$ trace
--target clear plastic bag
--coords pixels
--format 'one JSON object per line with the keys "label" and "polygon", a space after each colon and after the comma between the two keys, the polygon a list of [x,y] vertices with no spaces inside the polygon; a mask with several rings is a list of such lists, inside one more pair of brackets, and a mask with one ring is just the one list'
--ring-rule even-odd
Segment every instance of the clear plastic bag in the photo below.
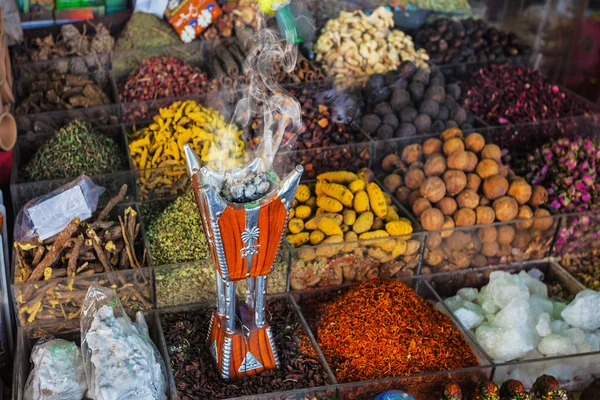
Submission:
{"label": "clear plastic bag", "polygon": [[73,181],[42,196],[27,202],[16,218],[14,232],[14,238],[16,242],[26,241],[38,237],[43,240],[63,230],[74,218],[79,217],[81,221],[90,218],[96,210],[100,196],[104,193],[105,189],[97,185],[88,177],[83,175]]}
{"label": "clear plastic bag", "polygon": [[24,396],[24,400],[76,400],[83,399],[87,389],[87,385],[82,355],[80,349],[75,343],[64,340],[48,337],[40,340],[33,348],[30,358],[34,366],[26,382]]}
{"label": "clear plastic bag", "polygon": [[89,289],[83,304],[81,316],[81,325],[82,351],[89,390],[87,396],[96,400],[123,400],[152,399],[161,400],[166,399],[166,370],[158,350],[147,334],[147,326],[140,311],[136,316],[139,324],[133,323],[125,312],[115,292],[94,283]]}

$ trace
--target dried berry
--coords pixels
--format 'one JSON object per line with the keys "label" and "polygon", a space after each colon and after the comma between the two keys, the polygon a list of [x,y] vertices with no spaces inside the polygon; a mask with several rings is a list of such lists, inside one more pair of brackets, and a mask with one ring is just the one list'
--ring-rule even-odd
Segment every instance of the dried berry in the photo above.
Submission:
{"label": "dried berry", "polygon": [[393,114],[394,112],[392,108],[389,103],[385,102],[381,102],[376,105],[373,111],[373,112],[381,117],[382,117],[388,114]]}
{"label": "dried berry", "polygon": [[400,124],[400,127],[396,131],[394,135],[396,136],[394,137],[409,137],[414,136],[417,134],[417,130],[414,125],[410,123],[405,122]]}
{"label": "dried berry", "polygon": [[407,106],[411,101],[411,97],[409,92],[404,89],[398,88],[393,91],[391,99],[390,104],[394,111],[399,112]]}
{"label": "dried berry", "polygon": [[394,130],[393,127],[387,124],[382,124],[377,130],[377,137],[382,140],[384,140],[392,138],[394,134]]}
{"label": "dried berry", "polygon": [[466,110],[461,107],[457,107],[457,108],[452,109],[450,113],[450,119],[455,121],[459,126],[464,124],[467,120],[467,114]]}
{"label": "dried berry", "polygon": [[414,81],[408,85],[408,90],[410,93],[411,98],[414,103],[419,102],[423,97],[425,89],[425,87],[423,83]]}
{"label": "dried berry", "polygon": [[374,134],[382,123],[381,119],[378,115],[374,114],[366,114],[362,117],[361,122],[361,129],[368,134]]}
{"label": "dried berry", "polygon": [[395,130],[399,127],[400,123],[400,122],[396,116],[397,115],[391,114],[387,114],[383,116],[383,122],[384,124],[388,124],[390,126]]}
{"label": "dried berry", "polygon": [[433,120],[436,118],[439,112],[439,105],[436,101],[432,100],[426,100],[421,103],[419,110],[420,114],[426,114]]}
{"label": "dried berry", "polygon": [[444,88],[441,84],[433,84],[435,85],[429,87],[426,91],[424,95],[425,99],[434,101],[437,103],[441,103],[445,99],[446,93],[446,92]]}

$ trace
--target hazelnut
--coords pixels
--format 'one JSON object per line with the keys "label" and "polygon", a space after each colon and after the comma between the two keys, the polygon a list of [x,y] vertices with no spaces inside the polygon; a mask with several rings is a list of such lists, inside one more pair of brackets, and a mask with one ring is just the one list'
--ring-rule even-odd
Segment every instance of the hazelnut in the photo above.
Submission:
{"label": "hazelnut", "polygon": [[539,185],[535,185],[532,190],[532,194],[528,202],[530,206],[537,207],[546,203],[548,200],[548,194],[547,190],[543,187]]}
{"label": "hazelnut", "polygon": [[492,160],[481,160],[476,167],[476,172],[483,180],[493,175],[497,175],[499,170],[497,161]]}
{"label": "hazelnut", "polygon": [[522,205],[519,209],[519,211],[516,218],[519,220],[523,221],[516,224],[518,230],[519,229],[528,229],[532,226],[533,222],[533,221],[530,220],[533,218],[534,214],[530,207],[526,205]]}
{"label": "hazelnut", "polygon": [[491,200],[494,200],[505,195],[507,193],[509,186],[508,180],[500,175],[493,175],[493,176],[486,178],[483,183],[483,192],[484,196]]}
{"label": "hazelnut", "polygon": [[405,186],[401,186],[403,187],[398,188],[395,193],[395,197],[399,202],[403,204],[407,204],[408,195],[410,194],[411,190],[411,189]]}
{"label": "hazelnut", "polygon": [[437,248],[441,245],[442,241],[442,239],[440,233],[435,232],[427,235],[427,239],[426,246],[429,249],[433,249]]}
{"label": "hazelnut", "polygon": [[479,225],[488,224],[492,224],[495,220],[495,213],[493,208],[488,206],[479,206],[475,208],[476,218],[476,223]]}
{"label": "hazelnut", "polygon": [[531,242],[532,238],[529,232],[529,230],[521,230],[523,231],[518,231],[515,236],[512,243],[513,247],[524,250],[528,248]]}
{"label": "hazelnut", "polygon": [[415,168],[416,169],[411,169],[405,174],[404,179],[404,183],[408,188],[412,189],[416,189],[420,188],[421,184],[425,179],[425,175],[423,171]]}
{"label": "hazelnut", "polygon": [[423,197],[431,201],[432,203],[436,203],[444,197],[446,193],[446,187],[443,181],[439,177],[430,177],[424,180],[420,188],[420,192]]}
{"label": "hazelnut", "polygon": [[449,195],[454,196],[461,192],[465,188],[467,183],[467,179],[465,173],[460,170],[449,170],[444,173],[443,177],[446,187],[446,189]]}
{"label": "hazelnut", "polygon": [[425,261],[428,265],[432,266],[436,266],[440,264],[444,259],[444,255],[442,250],[438,248],[429,251],[428,254],[425,254]]}
{"label": "hazelnut", "polygon": [[525,204],[530,200],[532,193],[532,188],[525,180],[521,178],[517,178],[511,182],[508,191],[508,195],[514,197],[517,202],[521,205]]}
{"label": "hazelnut", "polygon": [[425,141],[422,147],[423,152],[425,156],[428,156],[435,153],[440,153],[442,150],[443,144],[441,140],[437,138],[430,138]]}
{"label": "hazelnut", "polygon": [[466,152],[462,150],[457,150],[452,153],[448,156],[447,163],[449,169],[463,170],[468,166],[469,158]]}
{"label": "hazelnut", "polygon": [[445,242],[448,247],[453,250],[464,250],[471,241],[471,237],[469,233],[462,231],[458,230],[454,230],[450,236],[446,238]]}
{"label": "hazelnut", "polygon": [[491,227],[487,227],[481,228],[478,230],[478,236],[479,240],[483,243],[488,243],[495,242],[497,238],[497,231],[496,227],[492,226]]}
{"label": "hazelnut", "polygon": [[465,145],[466,149],[472,152],[477,153],[481,151],[484,148],[485,144],[485,140],[484,138],[481,134],[477,133],[470,133],[465,139]]}
{"label": "hazelnut", "polygon": [[419,190],[418,189],[411,191],[407,198],[407,205],[412,208],[413,205],[416,200],[422,197]]}
{"label": "hazelnut", "polygon": [[402,179],[400,175],[396,174],[390,174],[384,178],[383,184],[388,191],[392,193],[396,191],[402,184]]}
{"label": "hazelnut", "polygon": [[470,189],[464,189],[456,198],[459,208],[466,208],[475,209],[479,204],[480,198],[478,194],[474,191]]}
{"label": "hazelnut", "polygon": [[471,173],[467,174],[467,188],[472,190],[476,192],[478,191],[481,184],[482,179],[476,174],[474,173]]}
{"label": "hazelnut", "polygon": [[495,257],[499,249],[499,245],[495,240],[494,242],[484,243],[480,252],[482,254],[487,257]]}
{"label": "hazelnut", "polygon": [[453,234],[453,229],[455,228],[455,224],[453,219],[449,216],[445,216],[444,219],[444,223],[442,227],[443,230],[446,230],[440,233],[440,234],[442,238],[447,238]]}
{"label": "hazelnut", "polygon": [[541,231],[545,231],[549,229],[553,226],[553,219],[550,212],[545,209],[540,208],[535,211],[534,216],[532,227],[533,230]]}
{"label": "hazelnut", "polygon": [[444,215],[449,216],[454,214],[458,207],[457,203],[455,199],[451,197],[444,197],[443,199],[439,201],[436,205],[437,208],[441,210]]}
{"label": "hazelnut", "polygon": [[510,225],[504,225],[497,227],[497,242],[500,244],[510,244],[513,240],[515,236],[516,233],[514,228]]}
{"label": "hazelnut", "polygon": [[462,131],[458,128],[448,128],[440,135],[440,139],[444,141],[447,141],[451,139],[456,138],[462,139],[464,135],[463,135]]}
{"label": "hazelnut", "polygon": [[479,160],[475,153],[471,152],[472,151],[467,151],[466,153],[468,157],[468,161],[467,165],[464,169],[465,171],[470,172],[474,171],[479,161]]}
{"label": "hazelnut", "polygon": [[427,208],[421,215],[420,220],[421,224],[425,230],[430,231],[440,230],[443,226],[444,222],[444,217],[441,211],[435,208]]}
{"label": "hazelnut", "polygon": [[443,144],[444,155],[448,156],[454,152],[459,150],[464,151],[464,144],[461,138],[453,138],[448,140]]}
{"label": "hazelnut", "polygon": [[462,208],[457,210],[453,216],[455,223],[456,227],[462,227],[471,226],[475,225],[476,219],[476,215],[473,209],[466,208]]}
{"label": "hazelnut", "polygon": [[424,171],[426,176],[439,176],[443,174],[446,169],[446,158],[440,153],[435,153],[427,157],[424,167]]}
{"label": "hazelnut", "polygon": [[423,212],[427,209],[432,207],[430,201],[424,198],[419,198],[413,203],[412,207],[413,213],[418,217],[416,218],[420,217]]}
{"label": "hazelnut", "polygon": [[505,196],[497,199],[493,202],[492,206],[494,209],[496,217],[499,221],[504,222],[512,220],[515,218],[518,212],[518,205],[515,199],[509,196]]}
{"label": "hazelnut", "polygon": [[484,159],[491,159],[496,161],[500,163],[502,155],[502,151],[501,150],[497,145],[493,144],[487,144],[489,145],[485,145],[481,151],[481,158]]}
{"label": "hazelnut", "polygon": [[411,144],[403,149],[401,158],[405,163],[410,164],[415,163],[413,162],[419,161],[423,153],[422,150],[422,146],[419,144]]}

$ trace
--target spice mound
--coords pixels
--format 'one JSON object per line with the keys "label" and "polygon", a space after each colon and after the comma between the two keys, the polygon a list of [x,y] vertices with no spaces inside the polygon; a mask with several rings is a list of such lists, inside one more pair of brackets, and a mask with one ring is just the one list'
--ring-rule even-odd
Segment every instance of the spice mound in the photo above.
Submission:
{"label": "spice mound", "polygon": [[96,132],[85,122],[81,120],[75,120],[60,130],[36,152],[32,159],[22,168],[19,178],[20,181],[25,182],[71,178],[82,174],[93,176],[118,171],[123,164],[119,149],[112,139]]}
{"label": "spice mound", "polygon": [[476,357],[458,330],[449,318],[434,308],[401,281],[374,279],[352,287],[344,294],[324,307],[324,311],[317,327],[318,342],[340,383],[409,375],[469,367],[478,365]]}
{"label": "spice mound", "polygon": [[[292,305],[285,298],[268,301],[268,312],[275,344],[281,364],[280,369],[265,371],[257,375],[249,376],[233,384],[223,380],[215,367],[205,339],[207,334],[212,310],[197,310],[187,313],[161,314],[161,322],[174,375],[177,394],[180,398],[197,399],[213,399],[245,396],[329,385],[330,381],[306,335]],[[331,394],[327,398],[335,397]]]}
{"label": "spice mound", "polygon": [[216,89],[215,83],[208,79],[207,75],[198,68],[174,57],[149,57],[130,74],[123,88],[121,100],[125,102],[147,101],[155,99],[173,97],[180,97],[188,95],[205,93]]}
{"label": "spice mound", "polygon": [[131,17],[124,29],[121,33],[115,46],[115,50],[139,49],[181,44],[180,39],[169,23],[151,14],[140,12],[135,12]]}
{"label": "spice mound", "polygon": [[392,30],[394,23],[392,12],[383,7],[379,7],[371,15],[367,16],[361,11],[351,12],[341,12],[338,18],[328,21],[315,45],[316,60],[322,63],[326,71],[336,79],[344,80],[339,85],[353,87],[362,85],[368,76],[374,73],[384,73],[399,66],[402,61],[413,61],[417,66],[428,70],[427,61],[429,57],[423,49],[415,50],[411,37],[399,30]]}
{"label": "spice mound", "polygon": [[552,83],[537,70],[526,67],[513,65],[492,65],[476,71],[468,81],[460,84],[463,89],[465,106],[477,116],[492,124],[525,123],[536,121],[552,120],[572,116],[579,116],[589,113],[589,107],[575,96],[567,93]]}

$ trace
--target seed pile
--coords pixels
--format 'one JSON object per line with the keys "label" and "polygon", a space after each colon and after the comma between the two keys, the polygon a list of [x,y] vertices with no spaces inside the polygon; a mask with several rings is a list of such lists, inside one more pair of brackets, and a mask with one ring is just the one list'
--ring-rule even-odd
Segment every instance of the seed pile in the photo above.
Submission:
{"label": "seed pile", "polygon": [[191,313],[165,314],[161,316],[161,322],[174,375],[177,394],[180,398],[195,399],[211,399],[226,398],[276,392],[328,385],[330,380],[314,353],[304,350],[302,344],[307,342],[305,333],[294,309],[285,299],[268,300],[267,313],[272,329],[275,344],[281,364],[280,369],[265,371],[259,374],[247,377],[234,385],[227,381],[223,381],[219,373],[214,367],[211,354],[205,340],[208,330],[212,310],[199,310]]}
{"label": "seed pile", "polygon": [[75,120],[60,130],[36,152],[32,159],[20,170],[19,181],[38,181],[54,179],[72,178],[81,175],[95,176],[116,171],[123,165],[123,161],[119,153],[119,149],[112,139],[96,132],[85,122],[81,120]]}
{"label": "seed pile", "polygon": [[382,140],[394,137],[406,137],[431,133],[439,133],[449,128],[471,129],[474,120],[473,115],[460,106],[458,102],[461,95],[461,88],[456,84],[446,84],[444,76],[439,70],[426,71],[418,68],[413,63],[405,62],[397,70],[391,71],[384,75],[378,74],[370,76],[362,93],[367,107],[361,119],[361,129],[371,136]]}
{"label": "seed pile", "polygon": [[317,339],[339,382],[349,382],[400,376],[470,367],[478,364],[476,357],[450,318],[435,309],[402,282],[382,279],[374,279],[350,288],[347,292],[325,306],[317,328]]}

